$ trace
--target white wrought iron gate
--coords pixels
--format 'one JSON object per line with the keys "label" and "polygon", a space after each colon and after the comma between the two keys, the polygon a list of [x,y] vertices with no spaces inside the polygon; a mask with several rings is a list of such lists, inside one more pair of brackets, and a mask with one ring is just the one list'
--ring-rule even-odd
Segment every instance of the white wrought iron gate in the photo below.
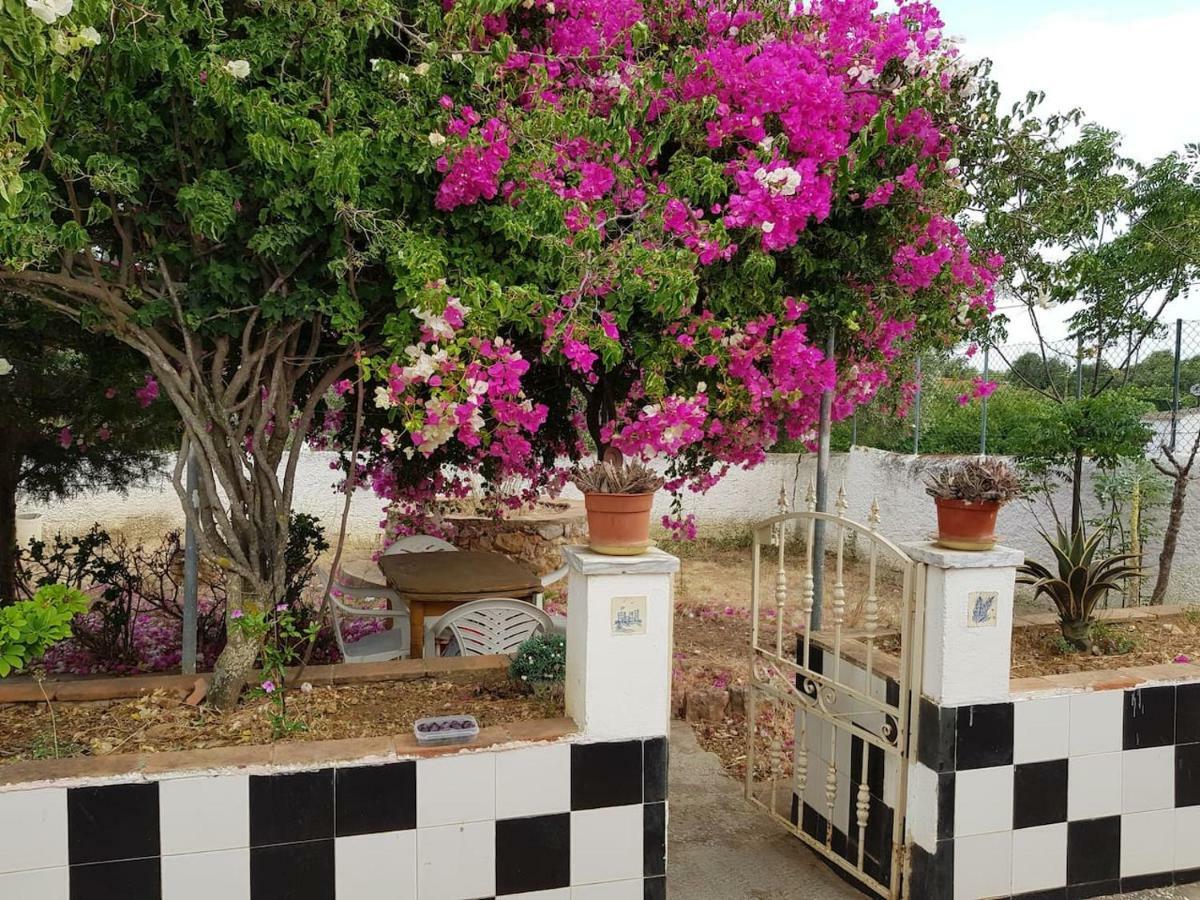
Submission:
{"label": "white wrought iron gate", "polygon": [[[810,847],[872,891],[894,900],[906,895],[908,856],[904,836],[908,760],[916,750],[916,698],[920,697],[921,647],[925,569],[878,532],[878,507],[873,504],[867,526],[846,518],[845,491],[839,491],[835,513],[815,513],[810,487],[807,512],[780,515],[755,524],[753,532],[751,674],[747,700],[746,795]],[[814,631],[816,566],[822,566],[824,601],[820,629]],[[813,542],[818,523],[824,523],[826,559],[814,561]],[[798,578],[789,577],[789,564],[800,569]]]}

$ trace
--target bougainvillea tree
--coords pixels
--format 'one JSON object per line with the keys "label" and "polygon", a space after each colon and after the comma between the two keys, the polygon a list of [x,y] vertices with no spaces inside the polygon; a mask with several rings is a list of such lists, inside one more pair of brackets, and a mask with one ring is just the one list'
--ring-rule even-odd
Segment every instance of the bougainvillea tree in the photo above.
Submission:
{"label": "bougainvillea tree", "polygon": [[[821,391],[833,390],[839,418],[893,380],[915,348],[949,346],[987,317],[995,260],[970,247],[953,221],[966,193],[957,176],[956,130],[970,118],[970,74],[943,38],[937,12],[920,2],[883,14],[868,0],[797,3],[609,0],[269,0],[204,3],[29,0],[0,10],[0,285],[135,346],[184,422],[184,446],[203,460],[199,509],[192,509],[178,472],[175,484],[207,547],[232,575],[231,610],[277,598],[299,445],[333,440],[349,426],[352,392],[370,391],[366,452],[348,471],[369,476],[376,490],[411,506],[467,487],[467,473],[527,492],[562,480],[558,459],[605,447],[671,459],[673,486],[704,489],[729,465],[753,465],[781,437],[812,439]],[[233,701],[258,648],[231,639],[209,694],[219,706]],[[822,349],[836,331],[836,356]]]}
{"label": "bougainvillea tree", "polygon": [[[730,465],[754,465],[780,438],[814,440],[822,391],[834,390],[833,416],[842,419],[905,371],[914,352],[953,345],[987,319],[999,257],[971,249],[955,221],[968,194],[960,179],[959,132],[972,124],[974,80],[929,3],[908,3],[885,15],[871,2],[764,3],[531,1],[445,4],[446,12],[422,7],[413,28],[430,28],[420,53],[402,60],[378,58],[375,70],[406,99],[428,99],[430,79],[440,84],[436,105],[417,116],[416,137],[437,177],[434,205],[454,232],[487,248],[466,273],[457,258],[442,264],[412,312],[424,321],[419,341],[376,358],[375,486],[412,512],[435,490],[467,489],[441,462],[491,464],[526,475],[527,491],[560,476],[547,453],[530,453],[529,431],[537,448],[576,453],[585,447],[668,458],[673,488],[707,489]],[[554,385],[546,410],[493,403],[528,382]],[[410,463],[421,456],[437,464],[431,470]],[[331,432],[346,421],[335,412]]]}

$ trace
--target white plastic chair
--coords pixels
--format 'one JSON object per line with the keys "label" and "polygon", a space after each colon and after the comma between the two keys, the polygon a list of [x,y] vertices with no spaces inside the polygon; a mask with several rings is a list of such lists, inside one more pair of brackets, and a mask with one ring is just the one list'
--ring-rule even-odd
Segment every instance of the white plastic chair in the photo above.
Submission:
{"label": "white plastic chair", "polygon": [[[408,606],[398,593],[388,587],[362,586],[350,586],[335,578],[332,585],[330,598],[334,635],[345,662],[350,663],[385,661],[410,657],[411,637],[411,624]],[[379,631],[352,642],[346,642],[342,632],[342,618],[367,618],[390,619],[393,624],[391,628]],[[344,598],[363,600],[387,600],[390,609],[353,607],[343,602]],[[321,576],[324,584],[327,576]]]}
{"label": "white plastic chair", "polygon": [[456,546],[440,538],[429,535],[410,535],[398,539],[386,548],[381,555],[391,555],[409,553],[443,551],[458,551]]}
{"label": "white plastic chair", "polygon": [[[487,598],[468,602],[446,613],[426,626],[424,656],[429,659],[438,656],[510,655],[516,652],[521,643],[538,633],[562,633],[563,627],[541,610],[527,602],[510,598]],[[439,638],[444,647],[439,653]]]}

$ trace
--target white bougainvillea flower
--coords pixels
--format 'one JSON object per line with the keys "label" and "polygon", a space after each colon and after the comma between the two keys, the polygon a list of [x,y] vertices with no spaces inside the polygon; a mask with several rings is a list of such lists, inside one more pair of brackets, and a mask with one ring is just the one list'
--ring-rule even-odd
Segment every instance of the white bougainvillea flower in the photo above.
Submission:
{"label": "white bougainvillea flower", "polygon": [[419,76],[425,76],[430,70],[430,64],[423,62],[414,67],[413,72]]}
{"label": "white bougainvillea flower", "polygon": [[13,370],[12,364],[5,358],[0,358],[0,376],[4,376],[10,374]]}
{"label": "white bougainvillea flower", "polygon": [[60,18],[67,16],[73,10],[74,0],[26,0],[26,4],[34,16],[46,24],[53,24]]}
{"label": "white bougainvillea flower", "polygon": [[94,27],[88,26],[79,31],[79,38],[86,46],[98,46],[101,42],[102,38],[99,32]]}
{"label": "white bougainvillea flower", "polygon": [[242,59],[228,61],[223,67],[226,72],[234,78],[240,80],[249,76],[250,72],[250,66],[249,61]]}
{"label": "white bougainvillea flower", "polygon": [[428,138],[429,142],[432,146],[437,147],[444,145],[446,142],[446,137],[437,131],[429,133]]}

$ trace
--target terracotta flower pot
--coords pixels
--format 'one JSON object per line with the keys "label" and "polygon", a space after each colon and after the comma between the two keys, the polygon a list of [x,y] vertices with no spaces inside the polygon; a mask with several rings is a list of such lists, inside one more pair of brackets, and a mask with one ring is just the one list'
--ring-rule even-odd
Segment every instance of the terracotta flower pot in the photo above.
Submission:
{"label": "terracotta flower pot", "polygon": [[935,498],[938,524],[938,544],[953,549],[978,551],[989,550],[996,544],[995,525],[1000,503],[993,501],[969,501]]}
{"label": "terracotta flower pot", "polygon": [[590,548],[596,552],[608,555],[638,555],[645,552],[652,544],[649,537],[650,515],[654,494],[625,494],[591,493],[585,495],[585,506],[587,517]]}

